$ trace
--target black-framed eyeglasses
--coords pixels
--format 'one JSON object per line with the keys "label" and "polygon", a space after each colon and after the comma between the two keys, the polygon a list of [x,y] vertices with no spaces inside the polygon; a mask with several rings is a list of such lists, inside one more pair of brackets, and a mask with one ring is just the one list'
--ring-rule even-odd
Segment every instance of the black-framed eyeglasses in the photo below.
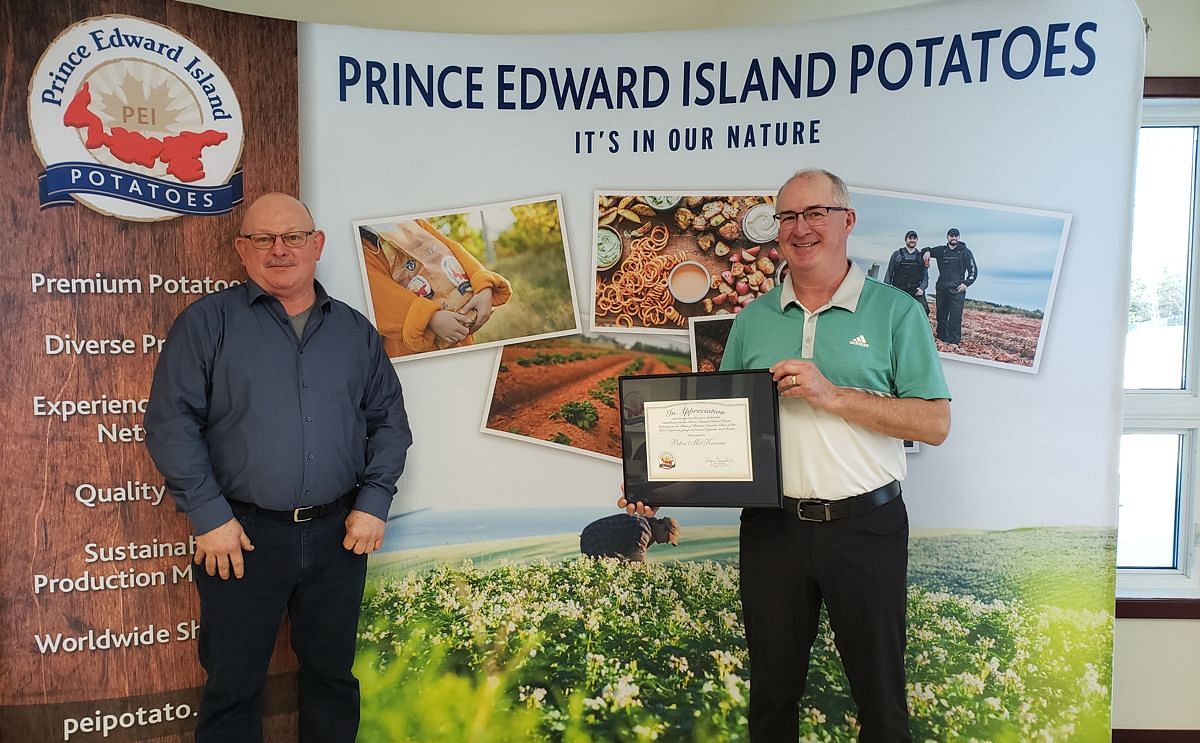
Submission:
{"label": "black-framed eyeglasses", "polygon": [[823,223],[831,212],[839,212],[850,211],[849,207],[829,206],[812,206],[800,212],[785,211],[775,213],[774,217],[781,227],[792,227],[798,218],[803,219],[808,225],[817,225]]}
{"label": "black-framed eyeglasses", "polygon": [[277,239],[281,240],[287,248],[300,248],[307,244],[309,238],[318,231],[315,229],[307,231],[293,231],[279,234],[273,233],[261,233],[239,234],[238,237],[248,240],[254,248],[263,251],[272,249]]}

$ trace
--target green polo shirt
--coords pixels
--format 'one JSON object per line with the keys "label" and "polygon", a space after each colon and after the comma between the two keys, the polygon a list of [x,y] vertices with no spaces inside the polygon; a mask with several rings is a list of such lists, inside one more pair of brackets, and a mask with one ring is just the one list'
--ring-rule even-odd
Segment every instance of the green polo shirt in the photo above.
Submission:
{"label": "green polo shirt", "polygon": [[[902,290],[867,277],[854,262],[828,304],[810,312],[797,301],[791,282],[786,281],[745,308],[734,321],[722,361],[721,370],[765,369],[784,359],[810,359],[833,384],[889,397],[935,399],[950,398],[927,317],[921,305]],[[839,499],[867,492],[906,475],[903,442],[850,423],[834,413],[816,409],[800,397],[780,398],[780,444],[784,494],[790,497]]]}

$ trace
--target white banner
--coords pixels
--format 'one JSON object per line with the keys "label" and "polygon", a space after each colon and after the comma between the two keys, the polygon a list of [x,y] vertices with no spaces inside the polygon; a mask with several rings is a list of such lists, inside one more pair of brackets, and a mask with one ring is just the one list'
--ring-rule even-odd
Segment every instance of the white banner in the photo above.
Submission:
{"label": "white banner", "polygon": [[[907,489],[914,525],[1001,528],[1031,524],[1114,525],[1120,343],[1123,336],[1130,193],[1142,60],[1141,24],[1133,3],[962,2],[867,15],[790,27],[624,35],[501,37],[408,33],[313,25],[300,27],[303,193],[332,237],[319,273],[331,292],[367,310],[350,224],[358,220],[561,193],[581,315],[591,309],[593,191],[774,191],[796,168],[815,166],[838,172],[851,186],[1067,214],[1073,217],[1038,374],[1032,377],[947,361],[945,368],[955,402],[952,438],[912,459]],[[476,433],[495,357],[491,350],[399,365],[418,440],[395,508],[484,508],[496,505],[589,505],[612,500],[619,472],[610,464]],[[976,250],[981,284],[1005,257]],[[897,223],[893,244],[900,248],[907,224]],[[941,235],[922,235],[922,245],[938,245]]]}

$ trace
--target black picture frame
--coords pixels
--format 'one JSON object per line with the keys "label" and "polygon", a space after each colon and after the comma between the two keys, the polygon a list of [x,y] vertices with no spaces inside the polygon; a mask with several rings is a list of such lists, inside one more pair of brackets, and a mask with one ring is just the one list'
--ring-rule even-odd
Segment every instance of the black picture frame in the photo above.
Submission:
{"label": "black picture frame", "polygon": [[[626,499],[652,506],[754,508],[778,508],[781,504],[781,480],[779,456],[778,392],[771,374],[764,370],[666,374],[618,377],[621,408],[622,461]],[[752,480],[739,482],[681,481],[664,482],[649,480],[643,403],[730,398],[746,398],[749,404]]]}

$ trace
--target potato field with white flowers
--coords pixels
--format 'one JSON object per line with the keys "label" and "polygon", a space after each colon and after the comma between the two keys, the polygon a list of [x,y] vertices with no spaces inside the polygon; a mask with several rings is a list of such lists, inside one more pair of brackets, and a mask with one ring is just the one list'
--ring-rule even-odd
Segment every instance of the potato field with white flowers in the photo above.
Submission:
{"label": "potato field with white flowers", "polygon": [[[363,684],[362,741],[747,741],[748,661],[740,615],[735,527],[697,527],[692,550],[652,550],[652,563],[638,564],[573,557],[573,536],[473,545],[474,559],[462,559],[465,546],[430,557],[437,549],[373,562],[361,624],[357,673]],[[914,536],[910,549],[908,696],[915,740],[1039,741],[1106,740],[1109,734],[1112,606],[1112,532],[1100,529],[1029,529]],[[814,649],[802,719],[802,741],[851,741],[857,733],[854,706],[827,627]]]}

